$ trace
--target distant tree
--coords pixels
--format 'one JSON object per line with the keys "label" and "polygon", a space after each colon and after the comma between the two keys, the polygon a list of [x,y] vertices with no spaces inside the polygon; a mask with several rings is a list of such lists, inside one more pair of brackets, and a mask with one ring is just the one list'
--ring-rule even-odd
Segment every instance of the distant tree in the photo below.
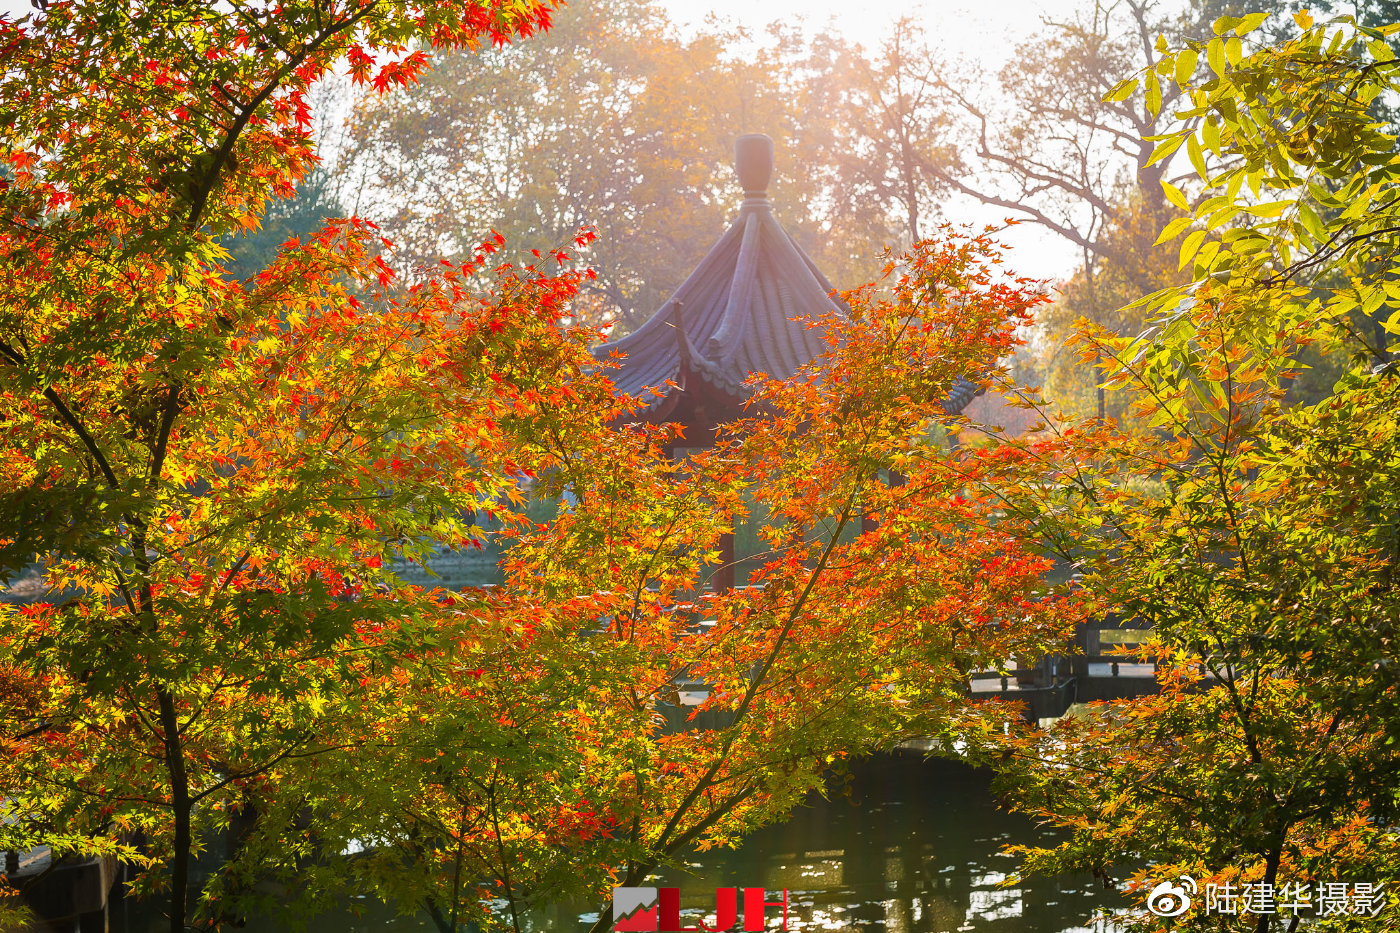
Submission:
{"label": "distant tree", "polygon": [[[1153,159],[1150,137],[1166,124],[1160,113],[1180,98],[1181,90],[1154,74],[1129,92],[1107,99],[1124,74],[1133,74],[1153,62],[1158,36],[1177,41],[1204,28],[1192,17],[1162,14],[1151,0],[1126,0],[1061,23],[1047,23],[1041,32],[1020,44],[995,78],[999,93],[994,99],[982,89],[976,76],[944,81],[945,102],[957,121],[958,158],[945,169],[945,181],[958,191],[1056,233],[1084,251],[1086,263],[1131,261],[1130,253],[1141,245],[1134,240],[1104,236],[1122,210],[1164,219],[1167,205],[1161,182],[1172,178],[1173,162]],[[1142,225],[1122,223],[1123,230]]]}
{"label": "distant tree", "polygon": [[894,234],[911,243],[926,236],[938,215],[938,196],[949,189],[946,180],[957,154],[949,135],[952,121],[939,94],[939,77],[946,66],[914,19],[897,19],[874,54],[827,31],[813,36],[779,32],[778,51],[790,60],[785,82],[800,103],[797,135],[811,184],[824,200],[831,225],[850,234],[862,232]]}
{"label": "distant tree", "polygon": [[[565,243],[580,226],[593,226],[600,235],[587,257],[598,277],[586,284],[578,312],[594,322],[616,321],[620,333],[641,323],[666,300],[721,232],[739,196],[729,166],[734,136],[759,130],[782,136],[786,117],[771,84],[731,54],[732,36],[710,33],[682,40],[651,0],[627,0],[619,5],[583,0],[561,11],[549,35],[525,48],[468,54],[445,51],[433,55],[433,70],[406,96],[362,101],[351,128],[351,143],[342,172],[368,168],[377,181],[364,196],[383,209],[385,229],[409,260],[462,254],[493,228],[521,249]],[[783,170],[781,152],[776,194],[801,182]],[[801,201],[783,201],[784,208],[797,210]]]}
{"label": "distant tree", "polygon": [[1126,203],[1115,205],[1113,215],[1096,237],[1113,260],[1096,259],[1086,252],[1084,262],[1058,286],[1056,298],[1038,317],[1031,350],[1041,368],[1044,389],[1060,413],[1074,417],[1090,415],[1122,421],[1131,417],[1131,407],[1121,395],[1107,395],[1100,385],[1105,377],[1096,359],[1089,358],[1068,338],[1087,326],[1118,335],[1136,335],[1148,327],[1148,319],[1135,304],[1138,298],[1183,279],[1174,255],[1153,245],[1167,217],[1145,208],[1133,192]]}
{"label": "distant tree", "polygon": [[1163,183],[1183,183],[1180,154],[1154,160],[1151,137],[1167,125],[1164,115],[1180,100],[1181,91],[1169,78],[1148,70],[1143,81],[1112,95],[1123,75],[1139,72],[1153,62],[1159,37],[1178,42],[1209,29],[1194,12],[1167,12],[1150,0],[1128,0],[1110,5],[1098,5],[1063,22],[1047,22],[1039,32],[1019,45],[995,78],[992,94],[980,75],[942,78],[942,104],[955,130],[948,137],[962,143],[939,169],[946,186],[1005,212],[1007,216],[1041,226],[1077,247],[1081,259],[1054,306],[1042,319],[1035,342],[1055,401],[1076,413],[1121,414],[1107,411],[1096,366],[1063,347],[1080,318],[1115,333],[1136,333],[1144,322],[1120,310],[1143,294],[1178,281],[1174,265],[1161,259],[1153,248],[1157,235],[1174,214]]}
{"label": "distant tree", "polygon": [[283,244],[290,240],[311,235],[324,228],[329,219],[347,216],[347,212],[337,200],[333,179],[323,167],[317,165],[297,184],[295,194],[290,198],[274,200],[269,203],[255,228],[228,235],[221,241],[231,256],[225,266],[226,271],[240,279],[247,279],[268,268],[277,257]]}

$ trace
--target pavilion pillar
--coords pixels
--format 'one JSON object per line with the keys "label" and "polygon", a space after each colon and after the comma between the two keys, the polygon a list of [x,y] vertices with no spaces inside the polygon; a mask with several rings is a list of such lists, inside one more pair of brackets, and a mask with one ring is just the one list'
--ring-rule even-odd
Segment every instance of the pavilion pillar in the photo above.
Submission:
{"label": "pavilion pillar", "polygon": [[[869,533],[879,528],[879,521],[870,512],[864,512],[861,518],[861,533]],[[904,474],[891,470],[888,473],[888,485],[893,488],[904,485],[908,480]],[[874,479],[878,480],[878,471]]]}
{"label": "pavilion pillar", "polygon": [[720,562],[711,575],[711,586],[714,593],[718,594],[728,592],[734,588],[735,580],[735,537],[731,532],[720,535],[719,542]]}

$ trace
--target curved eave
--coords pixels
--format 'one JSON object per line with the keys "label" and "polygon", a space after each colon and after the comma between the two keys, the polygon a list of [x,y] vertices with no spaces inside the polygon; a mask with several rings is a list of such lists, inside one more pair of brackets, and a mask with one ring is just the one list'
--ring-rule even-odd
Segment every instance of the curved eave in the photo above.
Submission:
{"label": "curved eave", "polygon": [[808,323],[844,312],[829,296],[830,285],[775,219],[765,199],[752,198],[745,201],[736,220],[676,292],[645,324],[632,334],[594,349],[601,360],[616,352],[626,356],[611,376],[618,391],[643,399],[650,406],[660,403],[645,390],[678,380],[683,369],[729,394],[747,395],[743,385],[752,373],[761,372],[775,378],[787,378],[828,348],[823,338]]}
{"label": "curved eave", "polygon": [[[674,407],[665,403],[676,393],[667,383],[683,385],[682,391],[693,394],[706,383],[725,397],[743,399],[750,394],[745,384],[755,372],[785,380],[830,348],[819,329],[811,326],[820,319],[846,316],[848,309],[832,297],[832,285],[777,221],[766,198],[746,198],[736,219],[667,302],[634,333],[595,348],[594,356],[602,361],[617,353],[622,357],[610,376],[618,392],[639,399],[652,418]],[[981,392],[977,385],[959,377],[943,406],[951,414],[957,414]]]}

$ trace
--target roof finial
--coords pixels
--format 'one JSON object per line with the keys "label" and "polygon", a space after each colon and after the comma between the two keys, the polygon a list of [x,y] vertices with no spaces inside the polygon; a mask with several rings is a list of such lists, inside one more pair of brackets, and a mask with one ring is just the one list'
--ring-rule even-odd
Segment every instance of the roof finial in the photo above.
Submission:
{"label": "roof finial", "polygon": [[766,190],[773,173],[774,155],[774,146],[772,138],[765,134],[747,134],[737,138],[735,145],[735,169],[746,197],[755,198],[766,198]]}

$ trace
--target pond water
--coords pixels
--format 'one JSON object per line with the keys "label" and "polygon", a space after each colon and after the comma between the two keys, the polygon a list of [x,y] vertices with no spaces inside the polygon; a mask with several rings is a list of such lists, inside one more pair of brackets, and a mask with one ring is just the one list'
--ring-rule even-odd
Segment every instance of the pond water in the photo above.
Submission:
{"label": "pond water", "polygon": [[[708,913],[713,921],[715,887],[763,887],[772,892],[789,891],[788,930],[892,933],[1111,933],[1113,926],[1094,916],[1124,910],[1127,901],[1088,878],[1035,878],[1013,885],[1005,884],[1018,862],[1001,851],[1008,844],[1052,841],[1024,817],[1002,811],[993,796],[988,775],[957,762],[898,752],[853,766],[849,796],[813,797],[786,822],[753,834],[737,849],[698,854],[648,884],[680,888],[683,925],[693,926]],[[405,933],[435,930],[426,918],[399,917],[384,909],[353,918],[348,912],[312,922],[310,933]],[[556,906],[545,916],[531,918],[530,930],[586,931],[606,905]],[[158,928],[128,906],[113,917],[112,933],[148,933]],[[247,925],[249,933],[284,933],[285,927],[268,920]],[[770,930],[779,927],[770,907]]]}

